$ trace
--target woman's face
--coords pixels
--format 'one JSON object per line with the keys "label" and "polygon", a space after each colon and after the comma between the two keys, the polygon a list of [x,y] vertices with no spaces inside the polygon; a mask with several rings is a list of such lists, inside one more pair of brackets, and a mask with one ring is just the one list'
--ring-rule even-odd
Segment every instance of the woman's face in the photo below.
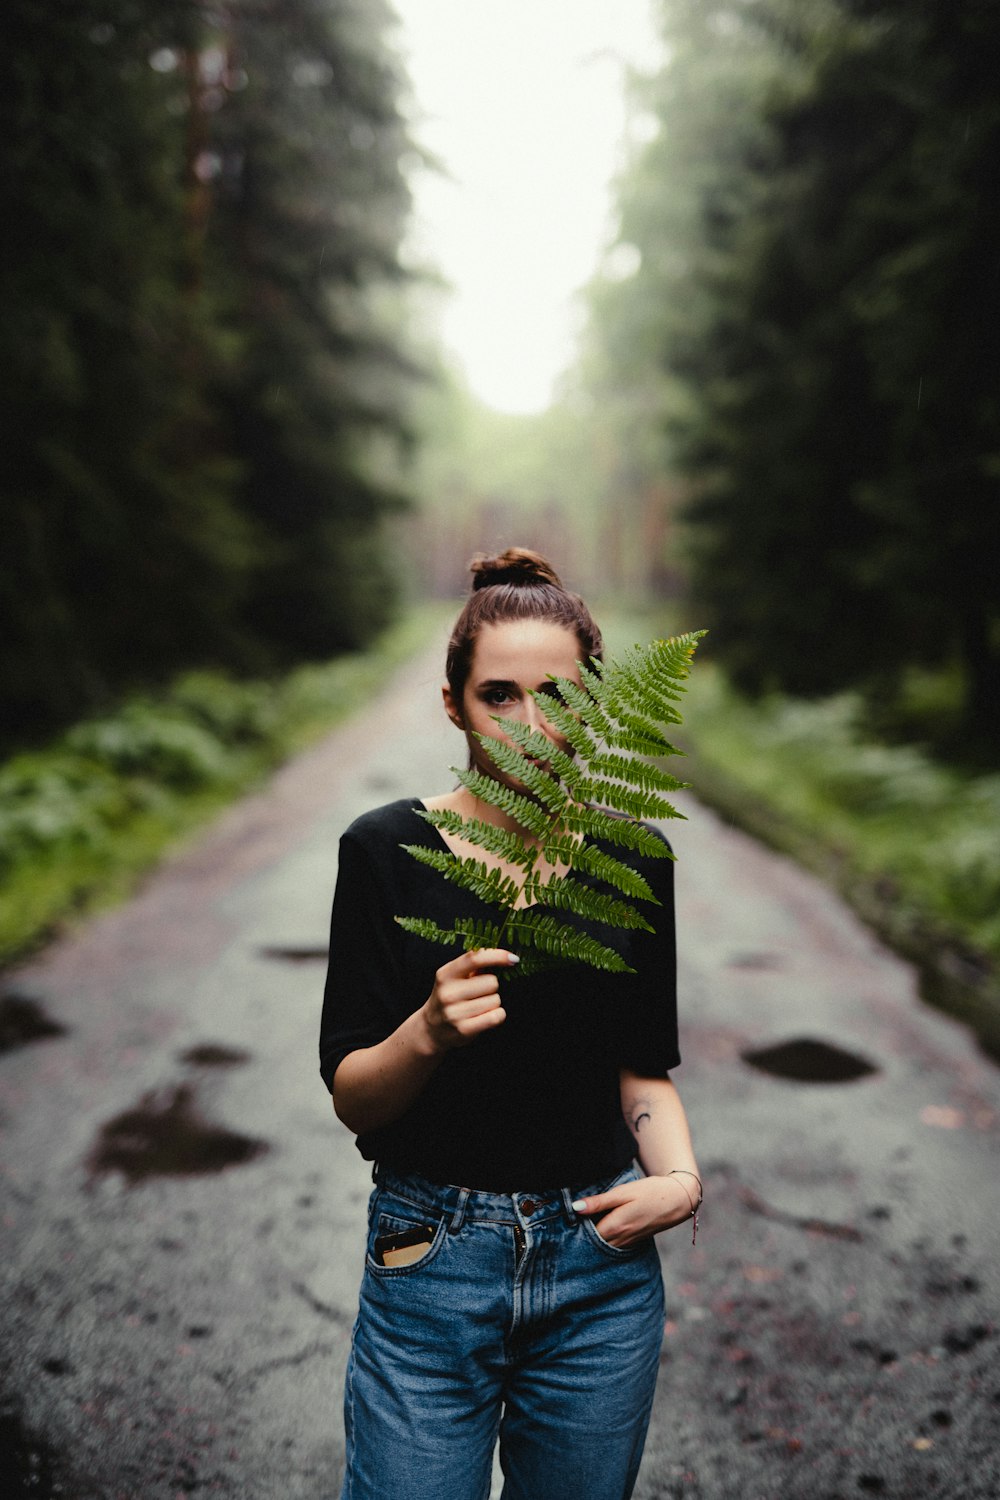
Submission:
{"label": "woman's face", "polygon": [[480,733],[504,739],[494,717],[511,718],[542,732],[558,749],[568,749],[567,743],[544,717],[530,691],[553,692],[550,673],[580,683],[578,660],[582,651],[574,630],[543,620],[510,621],[483,626],[476,639],[471,665],[461,704],[456,703],[448,686],[443,689],[446,709],[452,719],[465,732],[472,766],[507,784],[518,785],[512,778],[500,774],[475,736]]}

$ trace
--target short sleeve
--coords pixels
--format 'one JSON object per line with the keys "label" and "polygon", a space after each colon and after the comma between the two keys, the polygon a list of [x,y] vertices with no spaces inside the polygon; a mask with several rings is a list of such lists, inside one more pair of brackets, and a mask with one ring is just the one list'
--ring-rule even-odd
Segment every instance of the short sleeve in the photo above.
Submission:
{"label": "short sleeve", "polygon": [[339,1062],[352,1051],[379,1043],[395,1029],[401,1019],[397,1013],[401,986],[398,955],[390,896],[363,841],[348,830],[341,840],[337,878],[331,918],[329,958],[320,1029],[320,1072],[330,1092]]}
{"label": "short sleeve", "polygon": [[649,860],[644,871],[660,904],[646,909],[656,932],[636,934],[632,948],[632,960],[637,977],[624,982],[630,987],[622,992],[628,997],[623,1005],[618,1064],[642,1076],[661,1078],[680,1063],[677,1011],[675,916],[674,911],[674,864],[671,858]]}

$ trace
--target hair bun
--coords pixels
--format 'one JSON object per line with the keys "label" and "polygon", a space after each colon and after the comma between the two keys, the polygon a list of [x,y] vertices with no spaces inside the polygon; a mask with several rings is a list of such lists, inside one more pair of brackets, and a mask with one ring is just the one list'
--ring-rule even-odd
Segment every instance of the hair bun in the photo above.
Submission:
{"label": "hair bun", "polygon": [[472,587],[473,591],[497,585],[509,585],[515,587],[527,587],[547,585],[563,590],[562,581],[550,564],[540,555],[528,549],[514,547],[493,558],[482,557],[475,559],[469,567],[473,575]]}

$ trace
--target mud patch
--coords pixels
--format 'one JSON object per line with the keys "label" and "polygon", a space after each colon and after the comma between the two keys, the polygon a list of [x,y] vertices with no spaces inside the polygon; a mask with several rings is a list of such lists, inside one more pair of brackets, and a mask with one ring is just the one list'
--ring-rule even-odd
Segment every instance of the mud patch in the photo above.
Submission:
{"label": "mud patch", "polygon": [[35,1496],[47,1499],[68,1493],[55,1477],[53,1450],[26,1430],[17,1412],[0,1408],[0,1489],[5,1497]]}
{"label": "mud patch", "polygon": [[727,962],[727,967],[745,970],[774,971],[784,967],[784,958],[778,953],[749,951],[736,953],[730,956]]}
{"label": "mud patch", "polygon": [[245,1065],[251,1060],[251,1054],[241,1050],[228,1047],[222,1044],[204,1043],[192,1047],[180,1055],[180,1060],[189,1065],[205,1067],[233,1067]]}
{"label": "mud patch", "polygon": [[136,1106],[104,1124],[88,1164],[92,1176],[115,1171],[122,1173],[131,1186],[150,1177],[201,1175],[248,1163],[268,1150],[267,1143],[235,1133],[206,1119],[197,1108],[193,1089],[188,1084],[144,1095]]}
{"label": "mud patch", "polygon": [[864,1058],[826,1042],[808,1038],[799,1038],[765,1048],[746,1050],[741,1053],[743,1060],[753,1067],[770,1075],[800,1082],[827,1084],[850,1082],[876,1073],[880,1070]]}
{"label": "mud patch", "polygon": [[941,1341],[946,1352],[951,1355],[964,1354],[972,1351],[980,1342],[994,1337],[995,1331],[991,1326],[984,1324],[976,1324],[961,1330],[949,1330]]}
{"label": "mud patch", "polygon": [[53,1021],[46,1015],[39,1002],[31,998],[11,993],[0,997],[0,1054],[34,1042],[50,1039],[67,1034],[66,1028]]}
{"label": "mud patch", "polygon": [[266,946],[258,949],[259,956],[268,959],[295,963],[314,962],[326,962],[329,955],[328,947],[290,946]]}

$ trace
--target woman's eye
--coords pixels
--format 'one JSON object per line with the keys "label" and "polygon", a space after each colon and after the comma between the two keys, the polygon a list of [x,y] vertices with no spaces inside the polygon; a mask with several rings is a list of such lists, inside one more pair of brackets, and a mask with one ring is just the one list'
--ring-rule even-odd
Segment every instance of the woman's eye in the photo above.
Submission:
{"label": "woman's eye", "polygon": [[509,694],[505,691],[501,689],[494,689],[488,691],[485,697],[486,703],[490,706],[500,706],[511,701]]}

